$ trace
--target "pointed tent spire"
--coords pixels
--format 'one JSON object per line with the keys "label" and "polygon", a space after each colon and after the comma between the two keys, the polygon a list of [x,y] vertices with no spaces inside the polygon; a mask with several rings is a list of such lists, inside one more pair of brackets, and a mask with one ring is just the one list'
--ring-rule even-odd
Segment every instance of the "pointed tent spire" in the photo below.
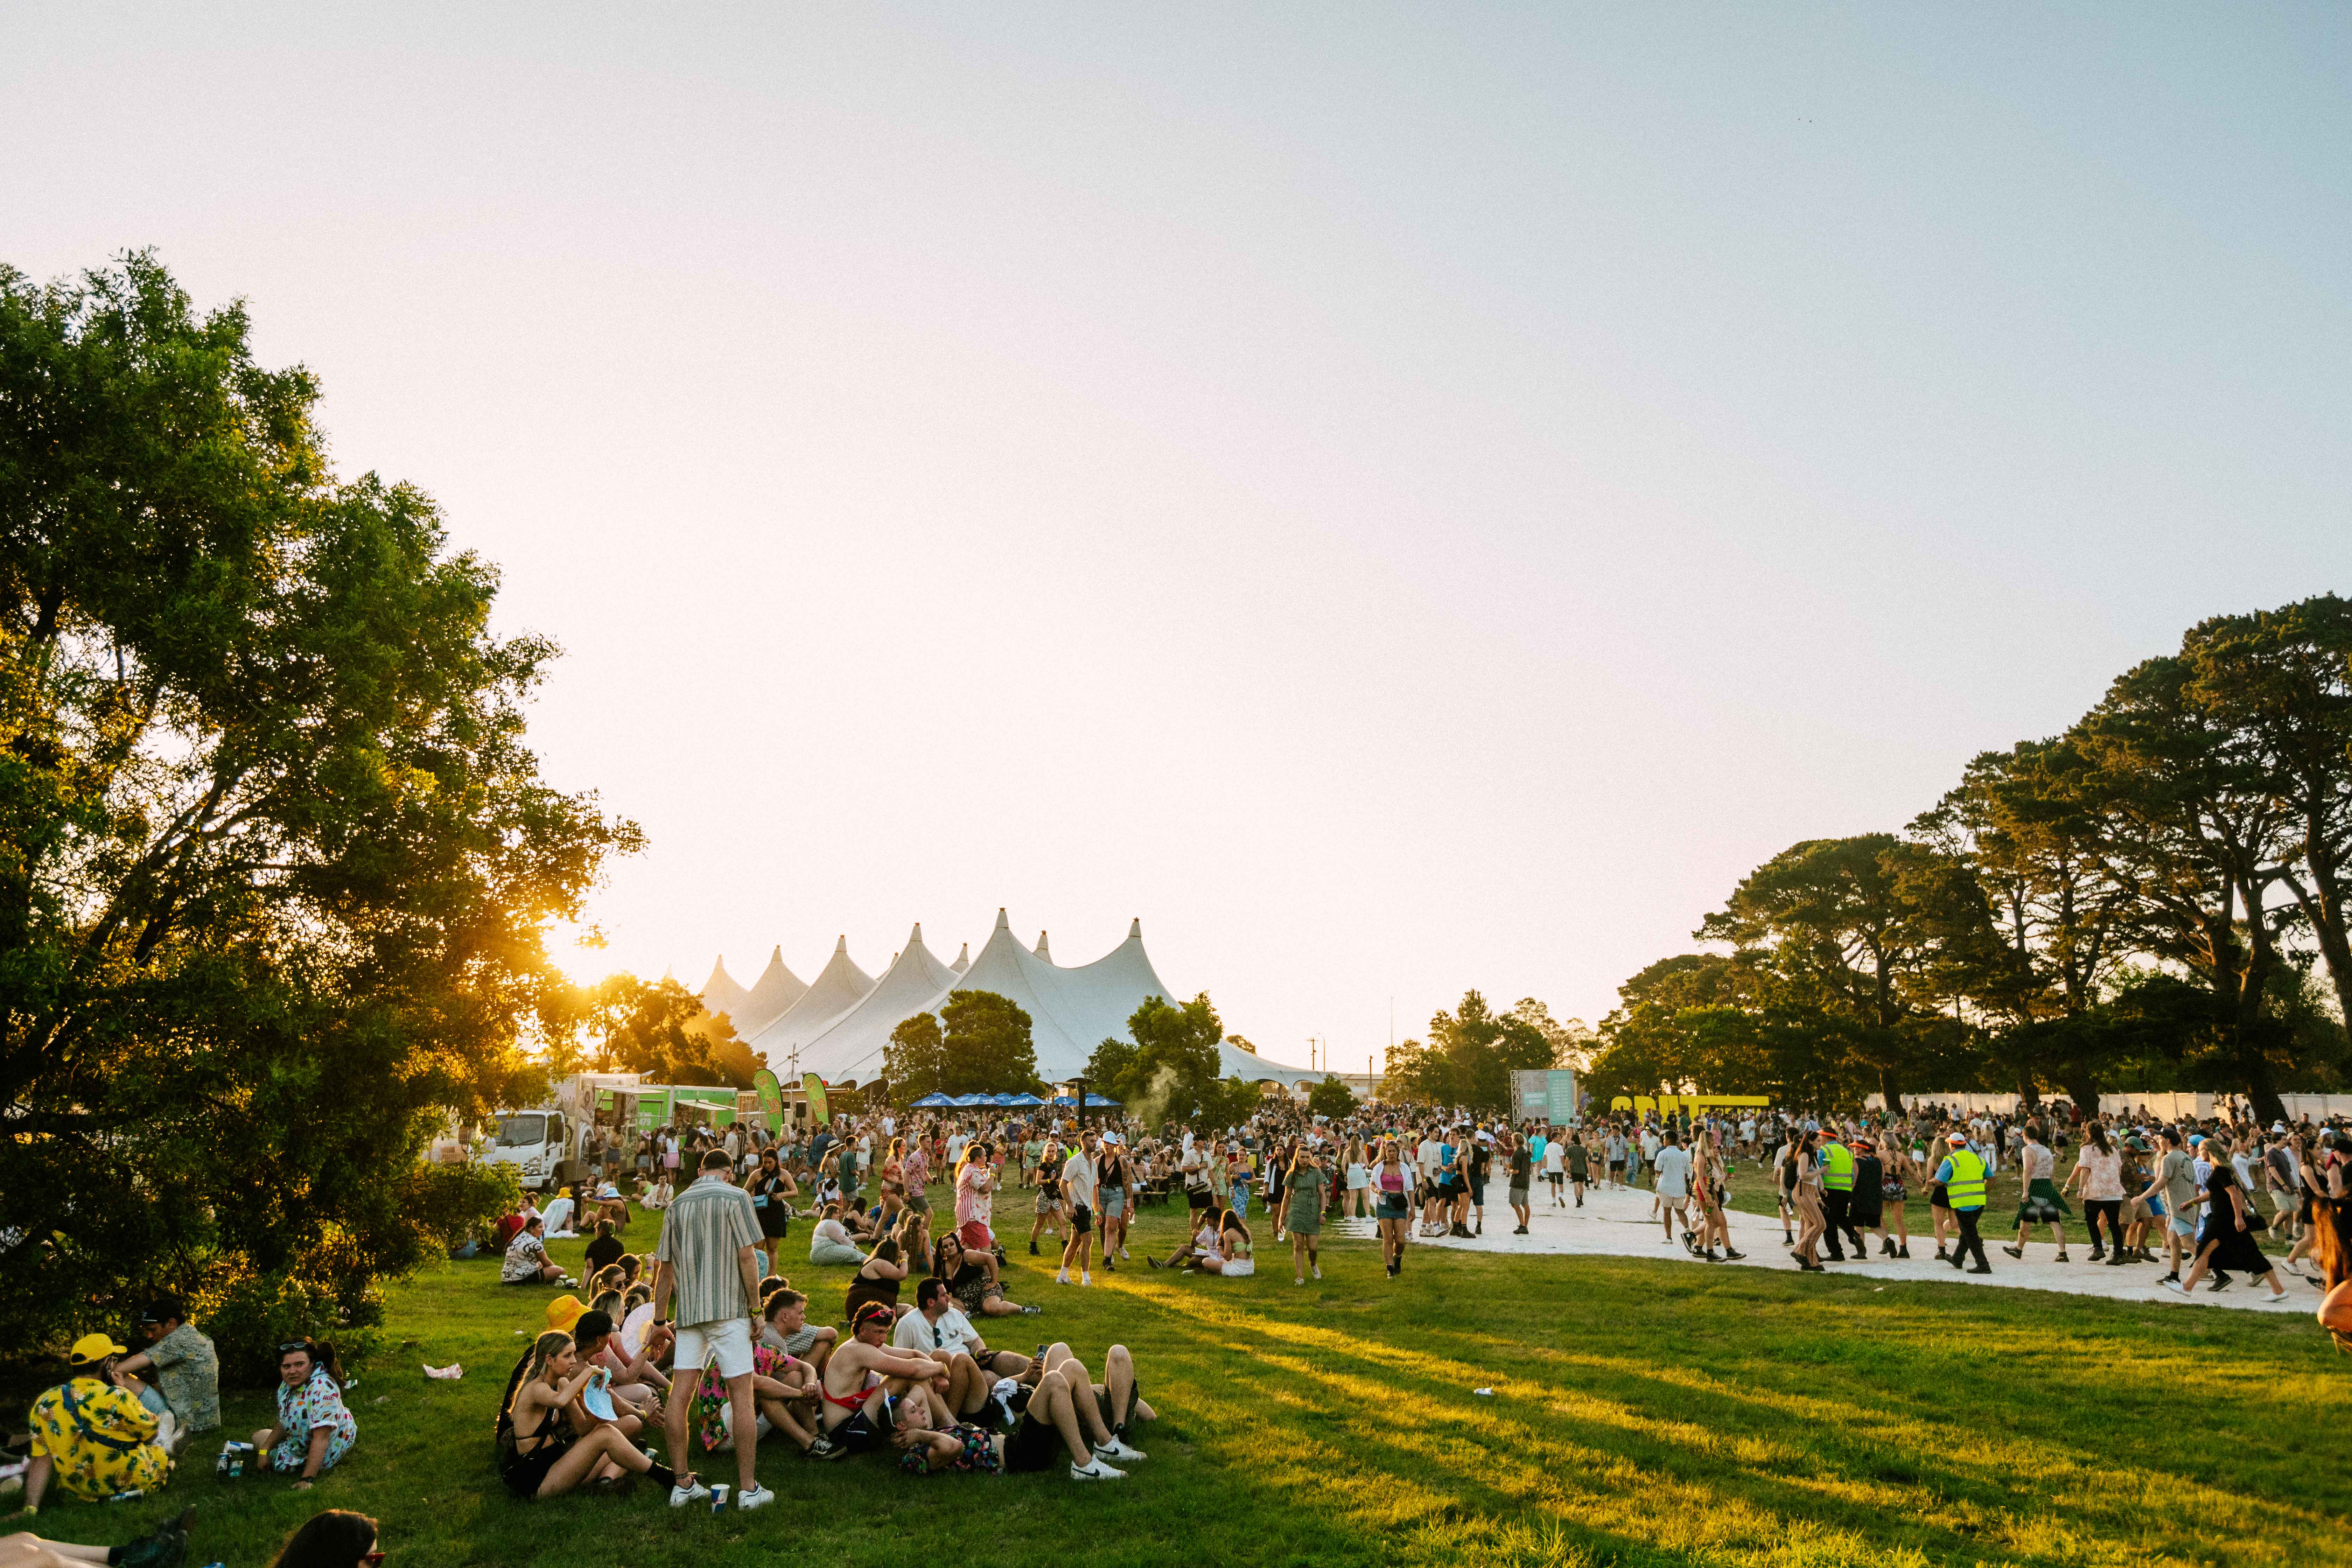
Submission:
{"label": "pointed tent spire", "polygon": [[1003,907],[1000,907],[999,912],[993,929],[1001,931],[1010,929],[1006,910]]}
{"label": "pointed tent spire", "polygon": [[1131,921],[1129,934],[1129,939],[1140,940],[1140,923],[1139,917]]}
{"label": "pointed tent spire", "polygon": [[1041,930],[1039,937],[1033,951],[1036,956],[1051,961],[1051,957],[1046,931]]}
{"label": "pointed tent spire", "polygon": [[920,944],[922,940],[920,924],[919,921],[912,925],[908,945],[909,947]]}
{"label": "pointed tent spire", "polygon": [[836,954],[846,956],[846,943],[845,933],[837,938]]}
{"label": "pointed tent spire", "polygon": [[666,965],[662,979],[663,983],[675,983],[676,979],[674,968],[674,964]]}
{"label": "pointed tent spire", "polygon": [[969,969],[970,962],[969,944],[968,942],[961,945],[959,955],[950,967],[958,973],[961,973]]}

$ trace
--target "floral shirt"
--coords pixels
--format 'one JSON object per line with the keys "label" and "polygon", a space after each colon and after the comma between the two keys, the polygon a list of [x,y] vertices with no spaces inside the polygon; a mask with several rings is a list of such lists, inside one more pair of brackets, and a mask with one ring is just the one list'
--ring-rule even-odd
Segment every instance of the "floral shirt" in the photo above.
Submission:
{"label": "floral shirt", "polygon": [[324,1368],[319,1368],[299,1390],[280,1383],[277,1388],[278,1425],[284,1436],[270,1451],[269,1463],[276,1471],[298,1473],[305,1467],[311,1433],[318,1428],[328,1428],[330,1435],[320,1470],[331,1468],[356,1440],[356,1419],[342,1400],[341,1390]]}
{"label": "floral shirt", "polygon": [[[717,1450],[726,1444],[728,1434],[721,1413],[730,1405],[727,1389],[715,1363],[705,1368],[694,1394],[693,1417],[706,1449]],[[773,1378],[785,1355],[763,1342],[753,1346],[754,1376]]]}
{"label": "floral shirt", "polygon": [[549,1261],[541,1238],[526,1231],[516,1237],[505,1253],[501,1272],[501,1282],[510,1283],[538,1279],[541,1271]]}
{"label": "floral shirt", "polygon": [[157,1433],[160,1420],[134,1394],[99,1378],[84,1376],[42,1393],[31,1406],[32,1456],[51,1458],[57,1482],[68,1494],[85,1500],[99,1501],[128,1489],[155,1490],[167,1480],[172,1463],[163,1448],[150,1441]]}
{"label": "floral shirt", "polygon": [[146,1352],[154,1368],[158,1388],[183,1427],[192,1433],[217,1428],[221,1423],[218,1390],[218,1363],[213,1342],[192,1324],[184,1322],[152,1344]]}

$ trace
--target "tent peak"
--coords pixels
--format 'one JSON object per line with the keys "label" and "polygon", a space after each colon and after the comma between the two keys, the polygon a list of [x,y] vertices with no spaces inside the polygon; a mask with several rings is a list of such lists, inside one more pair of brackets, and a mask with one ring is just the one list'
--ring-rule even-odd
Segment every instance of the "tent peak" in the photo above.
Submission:
{"label": "tent peak", "polygon": [[1036,956],[1051,961],[1051,956],[1046,931],[1041,929],[1040,935],[1033,951]]}
{"label": "tent peak", "polygon": [[1140,939],[1140,925],[1139,917],[1131,920],[1129,934],[1129,939]]}
{"label": "tent peak", "polygon": [[1000,908],[993,929],[1001,931],[1009,929],[1009,921],[1004,906]]}

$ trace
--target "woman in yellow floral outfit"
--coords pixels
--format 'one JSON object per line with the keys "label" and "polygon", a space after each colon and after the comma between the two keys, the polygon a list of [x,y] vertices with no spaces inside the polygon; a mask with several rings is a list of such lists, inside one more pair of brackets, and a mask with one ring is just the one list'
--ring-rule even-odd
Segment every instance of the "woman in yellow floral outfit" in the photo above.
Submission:
{"label": "woman in yellow floral outfit", "polygon": [[26,1476],[26,1512],[36,1511],[52,1479],[70,1496],[100,1501],[126,1490],[155,1491],[168,1480],[172,1460],[153,1440],[160,1427],[160,1416],[148,1410],[135,1393],[114,1384],[113,1365],[127,1349],[102,1333],[85,1336],[71,1347],[69,1381],[43,1393],[31,1405],[32,1462]]}

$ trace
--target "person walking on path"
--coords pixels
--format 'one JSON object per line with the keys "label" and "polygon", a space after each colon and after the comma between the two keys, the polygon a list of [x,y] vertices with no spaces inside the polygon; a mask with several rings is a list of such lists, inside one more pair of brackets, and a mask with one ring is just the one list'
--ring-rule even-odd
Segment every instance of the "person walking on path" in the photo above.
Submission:
{"label": "person walking on path", "polygon": [[1401,1272],[1402,1256],[1412,1224],[1412,1193],[1414,1183],[1414,1168],[1403,1161],[1394,1139],[1383,1140],[1370,1176],[1376,1201],[1376,1221],[1381,1241],[1385,1271],[1392,1279]]}
{"label": "person walking on path", "polygon": [[2057,1248],[2056,1262],[2070,1262],[2062,1222],[2073,1213],[2060,1195],[2052,1178],[2055,1157],[2042,1140],[2047,1136],[2039,1123],[2029,1123],[2024,1131],[2024,1142],[2020,1160],[2020,1177],[2025,1188],[2016,1215],[2016,1243],[2001,1248],[2012,1258],[2023,1258],[2023,1245],[2032,1223],[2047,1223]]}
{"label": "person walking on path", "polygon": [[[761,1231],[751,1194],[731,1184],[731,1163],[721,1148],[704,1154],[697,1181],[678,1194],[666,1212],[655,1253],[654,1323],[675,1323],[674,1363],[681,1379],[690,1379],[715,1363],[732,1408],[733,1431],[754,1431],[753,1346],[761,1328],[757,1264]],[[670,1456],[681,1479],[671,1490],[671,1506],[682,1507],[709,1494],[685,1470],[694,1400],[679,1394],[667,1403],[666,1423]],[[755,1472],[756,1443],[737,1444],[738,1492],[735,1507],[749,1511],[773,1502],[775,1494],[758,1486]]]}
{"label": "person walking on path", "polygon": [[1978,1226],[1985,1206],[1990,1170],[1984,1159],[1969,1146],[1966,1133],[1956,1131],[1948,1136],[1948,1152],[1936,1172],[1935,1182],[1944,1189],[1946,1200],[1959,1230],[1949,1260],[1954,1268],[1976,1274],[1991,1273]]}
{"label": "person walking on path", "polygon": [[2269,1301],[2284,1301],[2287,1294],[2276,1272],[2262,1252],[2254,1237],[2256,1215],[2252,1202],[2230,1160],[2216,1159],[2206,1179],[2207,1203],[2198,1238],[2198,1256],[2185,1281],[2163,1280],[2166,1288],[2184,1296],[2191,1293],[2209,1270],[2239,1270],[2262,1278],[2269,1288]]}

